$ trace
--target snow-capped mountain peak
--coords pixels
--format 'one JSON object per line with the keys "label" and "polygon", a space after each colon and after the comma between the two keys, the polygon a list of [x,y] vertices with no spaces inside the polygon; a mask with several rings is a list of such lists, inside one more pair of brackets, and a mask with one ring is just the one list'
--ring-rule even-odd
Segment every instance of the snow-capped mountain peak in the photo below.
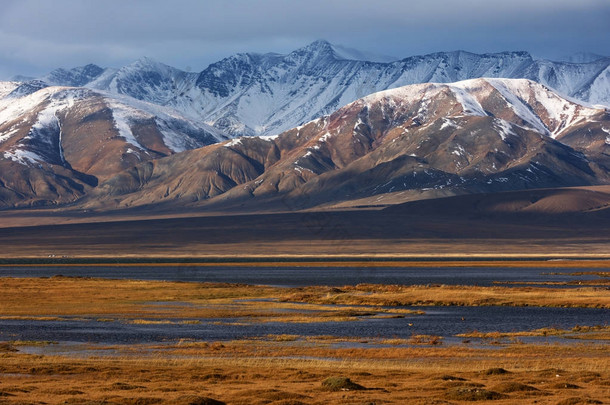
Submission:
{"label": "snow-capped mountain peak", "polygon": [[[187,73],[147,58],[143,58],[118,70],[106,69],[84,86],[127,96],[176,109],[193,120],[199,120],[215,127],[229,136],[276,134],[331,112],[344,105],[374,92],[417,83],[449,83],[481,77],[498,78],[526,78],[550,87],[560,94],[593,104],[610,106],[610,58],[583,64],[535,60],[525,51],[478,54],[465,51],[441,52],[407,58],[387,63],[321,39],[285,55],[269,53],[265,54],[243,53],[234,55],[212,64],[200,73]],[[45,85],[44,81],[23,83],[23,88],[14,90],[19,94],[35,91]],[[71,86],[73,71],[62,84]],[[93,76],[100,71],[92,66]]]}
{"label": "snow-capped mountain peak", "polygon": [[83,66],[74,68],[69,70],[61,68],[54,70],[41,79],[51,85],[59,85],[77,87],[84,86],[98,78],[104,71],[104,69],[94,64],[90,64]]}

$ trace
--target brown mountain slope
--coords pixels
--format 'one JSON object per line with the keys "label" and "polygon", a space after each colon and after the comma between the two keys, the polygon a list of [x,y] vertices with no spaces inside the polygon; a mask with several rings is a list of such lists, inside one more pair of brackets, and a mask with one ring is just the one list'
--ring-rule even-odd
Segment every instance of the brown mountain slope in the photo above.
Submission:
{"label": "brown mountain slope", "polygon": [[[200,146],[216,141],[212,134],[179,118],[169,116],[164,111],[137,101],[135,106],[129,105],[129,100],[115,100],[100,93],[85,89],[56,87],[47,87],[28,94],[14,96],[9,94],[0,99],[0,202],[4,207],[54,204],[71,202],[82,196],[102,181],[141,162],[160,158],[182,150]],[[182,130],[178,140],[172,138],[172,131]]]}
{"label": "brown mountain slope", "polygon": [[258,209],[289,210],[329,205],[409,190],[430,190],[430,195],[449,195],[547,187],[606,184],[610,179],[604,158],[608,153],[608,145],[599,143],[606,127],[610,127],[610,116],[606,110],[586,107],[561,98],[543,86],[526,80],[502,80],[478,79],[448,85],[432,84],[415,85],[374,94],[350,104],[332,114],[274,137],[251,137],[187,152],[133,168],[107,181],[96,190],[86,204],[105,208],[155,204],[188,204],[199,201],[204,206],[217,209],[246,205]]}

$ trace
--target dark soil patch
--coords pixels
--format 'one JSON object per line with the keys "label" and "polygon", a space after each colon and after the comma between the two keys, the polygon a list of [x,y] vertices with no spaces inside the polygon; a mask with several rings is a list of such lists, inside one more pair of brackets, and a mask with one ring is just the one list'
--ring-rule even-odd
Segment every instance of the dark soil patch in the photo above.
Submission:
{"label": "dark soil patch", "polygon": [[583,372],[581,373],[580,373],[575,376],[575,380],[578,381],[587,383],[601,378],[601,374],[594,372]]}
{"label": "dark soil patch", "polygon": [[440,377],[441,380],[448,381],[466,381],[466,379],[449,375],[444,375]]}
{"label": "dark soil patch", "polygon": [[276,405],[307,405],[307,404],[298,400],[290,399],[285,400],[275,401],[271,404]]}
{"label": "dark soil patch", "polygon": [[574,397],[563,400],[557,403],[557,405],[576,405],[595,404],[602,404],[603,402],[596,400],[588,398]]}
{"label": "dark soil patch", "polygon": [[516,382],[507,382],[496,385],[491,389],[503,393],[521,392],[532,391],[539,391],[538,389],[532,386]]}
{"label": "dark soil patch", "polygon": [[449,381],[444,384],[444,387],[448,388],[461,387],[480,388],[484,387],[484,384],[470,382],[464,381]]}
{"label": "dark soil patch", "polygon": [[3,342],[1,343],[0,344],[0,352],[16,352],[19,350],[16,348],[11,344],[7,342]]}
{"label": "dark soil patch", "polygon": [[503,399],[508,397],[507,395],[477,387],[457,387],[449,389],[446,393],[445,397],[450,400],[469,401],[477,401],[496,400]]}
{"label": "dark soil patch", "polygon": [[185,395],[187,396],[182,396],[171,402],[172,405],[226,405],[226,403],[224,402],[207,397],[198,396],[194,395]]}
{"label": "dark soil patch", "polygon": [[160,398],[150,397],[141,397],[139,398],[125,398],[121,399],[120,403],[126,405],[151,405],[158,404],[164,401]]}
{"label": "dark soil patch", "polygon": [[568,383],[556,383],[552,385],[551,384],[550,388],[557,389],[578,389],[583,388],[577,385]]}

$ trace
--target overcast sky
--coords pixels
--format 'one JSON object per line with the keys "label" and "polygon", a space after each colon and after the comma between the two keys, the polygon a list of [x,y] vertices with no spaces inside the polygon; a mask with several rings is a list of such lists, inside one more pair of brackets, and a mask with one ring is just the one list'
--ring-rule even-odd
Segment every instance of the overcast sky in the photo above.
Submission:
{"label": "overcast sky", "polygon": [[286,0],[0,0],[0,80],[16,74],[41,75],[57,67],[72,67],[91,63],[119,68],[145,55],[181,69],[201,71],[209,64],[237,52],[270,52],[287,53],[318,39],[361,50],[403,58],[412,55],[460,49],[479,53],[512,50],[526,50],[538,57],[555,59],[577,52],[590,52],[610,56],[610,0]]}

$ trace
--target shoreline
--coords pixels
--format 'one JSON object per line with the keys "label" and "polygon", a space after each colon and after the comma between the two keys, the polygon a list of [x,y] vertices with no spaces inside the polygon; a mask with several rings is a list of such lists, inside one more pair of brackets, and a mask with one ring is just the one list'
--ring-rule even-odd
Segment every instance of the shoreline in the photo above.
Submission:
{"label": "shoreline", "polygon": [[54,267],[70,267],[74,266],[91,267],[103,266],[114,267],[132,267],[139,266],[162,267],[171,267],[194,266],[201,267],[457,267],[529,267],[552,268],[560,267],[571,268],[610,268],[610,255],[501,255],[481,255],[475,256],[465,255],[421,256],[417,255],[401,256],[338,256],[330,255],[308,256],[293,255],[273,256],[243,256],[179,257],[112,257],[108,256],[92,257],[30,257],[0,258],[0,267],[33,267],[37,266]]}

